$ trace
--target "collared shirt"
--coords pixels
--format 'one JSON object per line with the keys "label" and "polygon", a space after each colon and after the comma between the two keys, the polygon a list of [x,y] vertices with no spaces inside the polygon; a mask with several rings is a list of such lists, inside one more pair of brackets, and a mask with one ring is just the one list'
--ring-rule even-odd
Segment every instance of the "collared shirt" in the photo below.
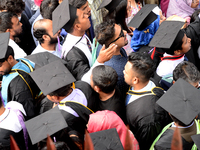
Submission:
{"label": "collared shirt", "polygon": [[158,75],[162,77],[166,75],[172,74],[174,69],[175,69],[175,68],[180,62],[184,61],[184,56],[176,59],[176,56],[167,54],[168,53],[165,53],[163,58],[167,57],[171,57],[173,59],[166,59],[161,61],[158,66],[156,71]]}
{"label": "collared shirt", "polygon": [[56,50],[47,50],[43,48],[39,43],[36,48],[35,48],[31,54],[34,54],[44,52],[48,52],[53,54],[59,57],[60,59],[61,57],[62,48],[60,44],[61,49],[59,51],[59,47],[57,43],[56,46]]}
{"label": "collared shirt", "polygon": [[9,39],[9,44],[8,45],[12,47],[14,52],[14,58],[16,59],[21,58],[23,58],[28,55],[24,52],[24,50],[19,47],[12,39]]}
{"label": "collared shirt", "polygon": [[88,37],[85,34],[83,37],[77,36],[71,35],[73,34],[68,33],[65,40],[63,44],[62,51],[62,56],[65,57],[70,50],[71,50],[73,46],[76,46],[78,48],[84,53],[88,60],[89,62],[90,67],[92,63],[92,55],[88,47],[87,43],[87,39],[88,39],[91,45],[92,47],[92,45]]}
{"label": "collared shirt", "polygon": [[[157,86],[151,81],[149,81],[147,85],[143,88],[139,90],[134,90],[133,86],[132,88],[131,86],[131,90],[135,91],[133,92],[138,92],[151,91],[152,89],[153,88]],[[126,102],[126,104],[128,104],[143,96],[146,96],[144,95],[127,95]],[[129,100],[130,101],[127,101],[128,99],[127,100],[128,96],[131,96]]]}
{"label": "collared shirt", "polygon": [[[86,106],[87,106],[87,100],[84,94],[81,90],[77,89],[73,89],[72,93],[62,100],[60,102],[62,103],[66,101],[71,101],[78,102]],[[64,106],[58,105],[59,109],[61,109],[77,117],[79,117],[79,116],[73,109],[68,106]]]}

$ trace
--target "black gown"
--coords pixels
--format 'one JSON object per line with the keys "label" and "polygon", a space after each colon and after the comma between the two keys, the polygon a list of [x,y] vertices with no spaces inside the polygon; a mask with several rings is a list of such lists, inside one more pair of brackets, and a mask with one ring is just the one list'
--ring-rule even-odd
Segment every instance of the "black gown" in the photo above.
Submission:
{"label": "black gown", "polygon": [[153,92],[157,95],[148,95],[141,97],[134,101],[128,104],[126,108],[126,114],[128,123],[130,127],[130,129],[139,143],[139,146],[141,150],[148,150],[155,139],[166,125],[172,121],[167,112],[155,103],[162,96],[164,92],[162,89],[158,88],[154,88]]}

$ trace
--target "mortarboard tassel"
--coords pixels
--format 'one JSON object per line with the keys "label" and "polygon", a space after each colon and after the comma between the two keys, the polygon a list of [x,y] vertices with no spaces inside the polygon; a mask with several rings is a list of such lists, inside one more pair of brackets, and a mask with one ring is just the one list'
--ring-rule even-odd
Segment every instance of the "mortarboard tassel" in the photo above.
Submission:
{"label": "mortarboard tassel", "polygon": [[56,150],[55,146],[50,136],[48,134],[47,141],[47,150]]}
{"label": "mortarboard tassel", "polygon": [[20,150],[15,140],[11,134],[10,136],[10,149],[13,150]]}
{"label": "mortarboard tassel", "polygon": [[173,135],[171,146],[171,150],[182,150],[182,141],[179,129],[178,128],[177,126],[176,128]]}
{"label": "mortarboard tassel", "polygon": [[85,137],[84,146],[84,150],[94,150],[94,146],[93,145],[92,140],[87,130],[85,130]]}

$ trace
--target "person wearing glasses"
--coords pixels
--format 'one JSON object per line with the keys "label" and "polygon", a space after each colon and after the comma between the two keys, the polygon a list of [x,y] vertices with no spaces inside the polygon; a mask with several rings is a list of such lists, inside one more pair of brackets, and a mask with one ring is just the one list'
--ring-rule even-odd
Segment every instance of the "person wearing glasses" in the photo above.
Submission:
{"label": "person wearing glasses", "polygon": [[[108,20],[110,21],[106,21],[96,26],[95,33],[97,41],[102,45],[105,44],[106,49],[109,45],[114,44],[118,45],[117,46],[116,52],[114,54],[112,58],[108,61],[104,63],[104,64],[113,68],[114,68],[118,75],[117,87],[118,87],[121,92],[124,101],[125,99],[126,93],[128,90],[128,86],[124,81],[123,69],[127,61],[127,56],[126,52],[123,47],[128,44],[128,41],[126,36],[127,34],[128,33],[124,30],[122,28],[120,25],[114,23],[113,20]],[[97,51],[97,57],[98,55],[98,49]]]}

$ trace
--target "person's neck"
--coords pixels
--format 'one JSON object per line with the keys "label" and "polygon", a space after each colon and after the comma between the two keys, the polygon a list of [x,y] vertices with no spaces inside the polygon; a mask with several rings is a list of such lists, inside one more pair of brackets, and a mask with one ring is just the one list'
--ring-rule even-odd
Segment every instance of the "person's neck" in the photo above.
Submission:
{"label": "person's neck", "polygon": [[122,48],[118,47],[117,46],[116,51],[114,54],[115,55],[121,55],[120,51],[121,49]]}
{"label": "person's neck", "polygon": [[12,36],[10,36],[10,40],[11,38],[14,42],[14,37]]}
{"label": "person's neck", "polygon": [[53,44],[41,43],[41,46],[46,50],[51,51],[55,51],[56,49],[56,44]]}
{"label": "person's neck", "polygon": [[148,86],[146,85],[150,82],[148,81],[144,83],[141,83],[131,86],[134,87],[134,90],[140,90],[144,88],[146,86]]}
{"label": "person's neck", "polygon": [[74,31],[71,33],[69,33],[75,36],[84,36],[85,32],[86,31]]}
{"label": "person's neck", "polygon": [[101,101],[105,101],[112,97],[115,93],[115,90],[114,90],[110,93],[99,92],[99,98]]}
{"label": "person's neck", "polygon": [[73,92],[73,91],[72,87],[66,96],[59,96],[58,102],[62,101],[64,99],[68,96]]}
{"label": "person's neck", "polygon": [[3,105],[0,109],[0,117],[5,111],[5,107]]}
{"label": "person's neck", "polygon": [[14,59],[12,63],[11,62],[11,67],[12,67],[18,63],[18,61]]}

